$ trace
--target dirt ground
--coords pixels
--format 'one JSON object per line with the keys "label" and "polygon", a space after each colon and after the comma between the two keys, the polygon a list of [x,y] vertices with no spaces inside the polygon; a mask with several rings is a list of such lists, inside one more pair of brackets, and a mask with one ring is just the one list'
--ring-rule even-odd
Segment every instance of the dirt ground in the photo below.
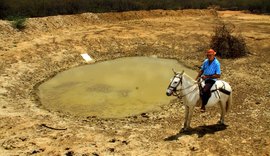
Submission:
{"label": "dirt ground", "polygon": [[[27,19],[26,30],[18,31],[12,28],[9,22],[0,19],[0,155],[96,155],[219,155],[255,155],[270,156],[270,74],[270,16],[228,11],[218,12],[211,10],[194,10],[168,11],[156,10],[119,13],[103,13],[99,14],[87,13],[76,15],[56,16]],[[250,52],[246,57],[235,59],[219,59],[222,66],[222,79],[230,83],[233,89],[233,104],[225,119],[227,126],[221,126],[215,125],[219,118],[219,107],[207,108],[207,113],[201,113],[196,109],[191,124],[193,128],[188,134],[180,133],[184,118],[184,111],[181,100],[175,99],[169,104],[162,107],[160,111],[146,112],[142,114],[121,119],[100,119],[93,117],[82,118],[41,109],[38,97],[36,96],[37,86],[61,71],[85,64],[80,54],[86,52],[99,61],[128,56],[150,56],[154,55],[161,58],[173,58],[194,69],[204,60],[204,50],[208,48],[213,29],[219,20],[234,24],[237,33],[241,33],[245,39]]]}

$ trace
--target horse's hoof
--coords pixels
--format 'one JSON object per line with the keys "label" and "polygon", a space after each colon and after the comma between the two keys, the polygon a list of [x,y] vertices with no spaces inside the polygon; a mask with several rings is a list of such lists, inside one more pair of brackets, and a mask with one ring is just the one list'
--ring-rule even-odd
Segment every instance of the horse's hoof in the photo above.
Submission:
{"label": "horse's hoof", "polygon": [[205,113],[207,111],[204,109],[200,109],[201,114],[202,113]]}
{"label": "horse's hoof", "polygon": [[190,128],[182,128],[180,131],[180,133],[189,133],[190,132]]}
{"label": "horse's hoof", "polygon": [[220,125],[225,125],[223,121],[218,121],[217,124]]}

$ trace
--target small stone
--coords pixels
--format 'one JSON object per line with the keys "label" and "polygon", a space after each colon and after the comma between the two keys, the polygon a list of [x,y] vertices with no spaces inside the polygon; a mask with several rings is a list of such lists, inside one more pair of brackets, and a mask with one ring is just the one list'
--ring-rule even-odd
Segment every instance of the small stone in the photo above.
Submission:
{"label": "small stone", "polygon": [[39,153],[39,151],[38,150],[34,150],[30,153],[33,154]]}
{"label": "small stone", "polygon": [[149,117],[146,113],[142,113],[141,116],[146,118],[150,118]]}
{"label": "small stone", "polygon": [[124,141],[121,142],[126,145],[128,144],[128,142],[124,140]]}
{"label": "small stone", "polygon": [[46,149],[36,149],[38,150],[34,150],[30,153],[32,154],[36,154],[44,151]]}
{"label": "small stone", "polygon": [[110,152],[114,152],[116,150],[114,148],[110,148],[108,149]]}
{"label": "small stone", "polygon": [[89,119],[93,118],[93,119],[98,117],[96,116],[88,116],[87,119]]}
{"label": "small stone", "polygon": [[22,141],[26,141],[27,139],[27,137],[20,137],[19,139]]}
{"label": "small stone", "polygon": [[116,139],[113,139],[108,142],[115,143],[116,141]]}
{"label": "small stone", "polygon": [[64,155],[69,156],[73,156],[74,154],[74,152],[73,151],[69,151]]}
{"label": "small stone", "polygon": [[192,151],[197,151],[199,149],[197,147],[193,146],[192,146],[188,148]]}
{"label": "small stone", "polygon": [[94,152],[91,154],[94,156],[98,156],[100,155]]}

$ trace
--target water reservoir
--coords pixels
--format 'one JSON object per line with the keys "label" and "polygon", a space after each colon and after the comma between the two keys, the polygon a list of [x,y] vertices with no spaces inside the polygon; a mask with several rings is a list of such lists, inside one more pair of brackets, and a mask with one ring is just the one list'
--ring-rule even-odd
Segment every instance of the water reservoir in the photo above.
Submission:
{"label": "water reservoir", "polygon": [[51,79],[45,82],[39,86],[39,94],[43,108],[54,111],[59,111],[65,113],[69,113],[78,116],[95,116],[103,118],[120,118],[138,114],[159,109],[161,105],[168,104],[172,97],[168,97],[165,93],[171,77],[173,76],[172,67],[177,71],[185,70],[185,72],[193,77],[196,77],[196,72],[186,68],[173,59],[165,59],[150,57],[126,57],[108,61],[99,62],[70,69],[60,73]]}

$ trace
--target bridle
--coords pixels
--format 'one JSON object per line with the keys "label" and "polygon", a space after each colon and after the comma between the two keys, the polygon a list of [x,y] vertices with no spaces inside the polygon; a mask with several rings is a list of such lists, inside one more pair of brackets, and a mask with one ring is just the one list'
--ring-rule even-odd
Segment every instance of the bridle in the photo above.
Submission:
{"label": "bridle", "polygon": [[[168,87],[168,90],[169,88],[172,92],[172,95],[177,97],[180,98],[181,98],[193,92],[199,88],[196,87],[191,91],[183,95],[181,95],[181,91],[185,90],[192,87],[197,84],[200,84],[201,82],[202,81],[198,81],[191,85],[185,88],[183,88],[177,89],[179,85],[182,85],[183,79],[183,73],[179,74],[178,72],[173,78],[171,82]],[[177,77],[180,79],[178,83],[178,84],[173,87],[172,84],[172,83],[176,81],[172,81]]]}
{"label": "bridle", "polygon": [[[177,87],[181,84],[182,86],[182,74],[180,77],[180,74],[176,74],[172,79],[168,87],[168,90],[169,88],[172,92],[173,90],[173,93],[179,91],[181,90],[177,90]],[[176,84],[175,86],[171,86],[173,85],[171,84],[175,82],[173,81],[175,78],[179,78],[180,79],[178,83],[179,84]]]}

